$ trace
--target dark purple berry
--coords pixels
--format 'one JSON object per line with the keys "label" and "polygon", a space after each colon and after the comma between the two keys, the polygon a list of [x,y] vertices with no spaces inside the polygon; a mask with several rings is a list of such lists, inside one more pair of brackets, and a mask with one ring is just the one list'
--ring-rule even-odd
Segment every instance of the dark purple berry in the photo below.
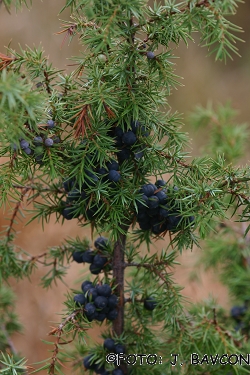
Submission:
{"label": "dark purple berry", "polygon": [[111,375],[110,371],[105,370],[99,375]]}
{"label": "dark purple berry", "polygon": [[195,221],[195,217],[193,216],[191,216],[188,218],[189,222],[189,223],[193,223]]}
{"label": "dark purple berry", "polygon": [[112,371],[112,375],[124,375],[124,372],[119,368],[117,368]]}
{"label": "dark purple berry", "polygon": [[231,310],[231,317],[237,321],[243,320],[242,319],[244,315],[245,315],[246,311],[247,310],[245,306],[234,306]]}
{"label": "dark purple berry", "polygon": [[20,141],[20,146],[22,150],[23,148],[23,150],[29,147],[29,142],[23,139]]}
{"label": "dark purple berry", "polygon": [[53,143],[53,139],[49,138],[48,138],[46,139],[45,139],[44,143],[46,147],[52,147],[54,142]]}
{"label": "dark purple berry", "polygon": [[140,192],[144,195],[146,195],[148,197],[152,196],[154,193],[154,191],[158,188],[154,189],[154,185],[152,184],[145,184],[145,186],[144,184],[140,190]]}
{"label": "dark purple berry", "polygon": [[73,252],[72,256],[74,261],[78,263],[83,263],[83,259],[82,258],[83,252],[81,251],[77,251]]}
{"label": "dark purple berry", "polygon": [[113,309],[109,311],[107,315],[107,319],[112,321],[116,319],[118,315],[118,311],[115,309]]}
{"label": "dark purple berry", "polygon": [[71,190],[68,194],[67,198],[67,202],[71,202],[79,200],[81,198],[81,194],[79,190],[78,189],[75,189]]}
{"label": "dark purple berry", "polygon": [[41,136],[36,136],[35,138],[34,136],[33,142],[34,146],[41,146],[43,144],[43,140]]}
{"label": "dark purple berry", "polygon": [[167,205],[165,205],[161,207],[160,208],[159,212],[160,216],[161,216],[165,218],[169,217],[170,213],[169,208]]}
{"label": "dark purple berry", "polygon": [[110,310],[110,308],[108,306],[100,310],[101,312],[107,314]]}
{"label": "dark purple berry", "polygon": [[27,155],[31,155],[32,154],[32,150],[28,147],[23,150]]}
{"label": "dark purple berry", "polygon": [[138,129],[141,125],[142,124],[138,121],[133,121],[135,120],[131,121],[131,128],[133,133],[136,134],[138,130]]}
{"label": "dark purple berry", "polygon": [[92,302],[96,299],[98,295],[97,291],[95,287],[93,287],[89,289],[86,294],[88,302]]}
{"label": "dark purple berry", "polygon": [[115,347],[115,353],[118,354],[125,353],[125,346],[121,344],[116,344]]}
{"label": "dark purple berry", "polygon": [[76,183],[75,178],[71,177],[73,178],[69,178],[67,179],[63,182],[63,186],[66,192],[68,192],[74,187]]}
{"label": "dark purple berry", "polygon": [[42,165],[43,163],[43,155],[37,155],[36,157],[35,155],[35,159],[37,163],[37,164]]}
{"label": "dark purple berry", "polygon": [[152,229],[151,227],[152,233],[157,235],[163,232],[164,230],[164,229],[161,223],[155,223],[157,224],[153,224]]}
{"label": "dark purple berry", "polygon": [[96,214],[97,210],[95,206],[92,207],[87,209],[86,212],[86,219],[89,220],[93,220]]}
{"label": "dark purple berry", "polygon": [[92,252],[94,251],[89,250],[85,251],[82,255],[82,258],[83,262],[91,264],[92,263],[95,256],[96,255]]}
{"label": "dark purple berry", "polygon": [[167,222],[168,224],[167,229],[170,230],[175,230],[179,224],[181,220],[181,216],[178,216],[172,215],[168,217]]}
{"label": "dark purple berry", "polygon": [[148,216],[148,212],[143,210],[144,211],[140,210],[137,215],[137,221],[139,222],[143,221],[141,222],[146,222],[150,221],[150,217]]}
{"label": "dark purple berry", "polygon": [[96,264],[92,263],[89,268],[90,272],[95,275],[99,274],[102,270],[102,267],[98,267]]}
{"label": "dark purple berry", "polygon": [[86,299],[84,295],[85,294],[78,294],[74,296],[74,302],[78,305],[84,305],[86,301]]}
{"label": "dark purple berry", "polygon": [[151,209],[157,208],[159,205],[159,200],[157,196],[155,195],[153,195],[149,197],[148,202],[148,208]]}
{"label": "dark purple berry", "polygon": [[167,201],[167,197],[166,193],[162,190],[158,192],[154,195],[159,199],[159,201],[160,205],[164,205]]}
{"label": "dark purple berry", "polygon": [[93,263],[96,267],[100,267],[100,268],[104,267],[104,266],[107,262],[107,258],[100,255],[101,254],[96,254],[94,258]]}
{"label": "dark purple berry", "polygon": [[157,304],[156,300],[152,297],[147,297],[144,302],[144,308],[151,311],[154,310]]}
{"label": "dark purple berry", "polygon": [[123,129],[120,127],[116,127],[115,130],[115,136],[122,138],[122,137],[124,133]]}
{"label": "dark purple berry", "polygon": [[115,170],[110,170],[108,174],[108,179],[111,181],[116,183],[117,182],[121,179],[121,175]]}
{"label": "dark purple berry", "polygon": [[51,129],[55,127],[55,122],[54,121],[50,119],[50,120],[47,121],[48,128]]}
{"label": "dark purple berry", "polygon": [[108,239],[102,236],[101,236],[97,238],[94,243],[95,248],[99,250],[103,250],[107,247],[108,241]]}
{"label": "dark purple berry", "polygon": [[96,374],[101,375],[105,370],[105,369],[104,365],[98,364],[96,364],[94,370],[96,373]]}
{"label": "dark purple berry", "polygon": [[108,170],[106,168],[102,167],[103,168],[99,168],[97,169],[97,173],[103,176],[108,174]]}
{"label": "dark purple berry", "polygon": [[113,160],[112,161],[107,163],[107,166],[108,170],[113,170],[118,171],[119,169],[119,163],[117,161]]}
{"label": "dark purple berry", "polygon": [[73,207],[68,206],[70,207],[65,207],[62,212],[62,216],[67,220],[71,220],[76,217],[75,214],[76,216],[75,212],[75,208]]}
{"label": "dark purple berry", "polygon": [[154,59],[155,57],[155,56],[154,52],[150,51],[149,50],[146,54],[147,58],[150,59]]}
{"label": "dark purple berry", "polygon": [[143,194],[140,200],[142,202],[137,201],[137,205],[138,209],[145,211],[148,207],[147,205],[148,203],[148,197],[144,194]]}
{"label": "dark purple berry", "polygon": [[85,191],[83,190],[82,189],[81,196],[81,200],[85,200],[87,197],[87,195]]}
{"label": "dark purple berry", "polygon": [[86,183],[90,186],[92,186],[96,185],[99,180],[99,179],[95,174],[88,170],[84,172],[86,173],[86,175],[85,179]]}
{"label": "dark purple berry", "polygon": [[152,208],[148,210],[148,213],[149,217],[154,218],[152,219],[156,218],[158,223],[158,220],[159,222],[158,218],[160,207],[158,206],[159,207]]}
{"label": "dark purple berry", "polygon": [[95,318],[96,320],[101,322],[105,320],[106,318],[106,314],[102,312],[98,312]]}
{"label": "dark purple berry", "polygon": [[104,345],[103,343],[104,348],[110,351],[114,351],[115,347],[115,341],[111,338],[106,338],[104,341]]}
{"label": "dark purple berry", "polygon": [[150,134],[150,133],[145,126],[141,126],[139,129],[139,133],[144,137],[148,137]]}
{"label": "dark purple berry", "polygon": [[84,308],[85,312],[85,313],[87,317],[90,316],[90,317],[95,314],[96,310],[96,308],[94,304],[92,303],[87,303]]}
{"label": "dark purple berry", "polygon": [[141,150],[136,151],[134,155],[135,159],[137,160],[141,159],[144,155],[144,150],[140,149]]}
{"label": "dark purple berry", "polygon": [[97,296],[95,299],[94,303],[95,305],[98,309],[102,309],[106,307],[108,302],[107,298],[103,296]]}
{"label": "dark purple berry", "polygon": [[116,136],[115,139],[114,137],[115,143],[114,144],[116,148],[119,148],[123,146],[122,138]]}
{"label": "dark purple berry", "polygon": [[163,221],[163,219],[159,218],[159,214],[155,215],[154,215],[150,217],[150,220],[151,226],[157,224],[158,224],[158,223]]}
{"label": "dark purple berry", "polygon": [[59,136],[55,136],[54,138],[53,136],[53,140],[54,144],[58,144],[62,141],[61,140]]}
{"label": "dark purple berry", "polygon": [[147,231],[145,230],[150,230],[151,228],[151,223],[149,222],[145,222],[141,221],[143,222],[139,222],[140,229],[144,230]]}
{"label": "dark purple berry", "polygon": [[125,145],[130,146],[134,145],[136,142],[137,138],[135,134],[134,135],[133,131],[129,131],[125,133],[124,133],[122,137],[122,140]]}
{"label": "dark purple berry", "polygon": [[87,280],[83,282],[81,286],[82,291],[85,293],[91,288],[94,287],[93,283],[90,281]]}
{"label": "dark purple berry", "polygon": [[95,367],[95,362],[94,364],[92,359],[93,357],[92,353],[91,355],[89,355],[83,359],[83,364],[85,368],[86,369],[90,369],[88,370],[92,369],[92,371]]}
{"label": "dark purple berry", "polygon": [[122,162],[129,159],[130,157],[131,152],[130,151],[128,148],[123,148],[122,150],[117,153],[118,160],[121,162]]}
{"label": "dark purple berry", "polygon": [[162,180],[157,180],[155,184],[157,187],[158,188],[164,187],[166,185],[166,181]]}
{"label": "dark purple berry", "polygon": [[111,287],[107,284],[103,284],[101,285],[97,285],[96,288],[98,295],[106,297],[109,297],[111,295],[112,291]]}
{"label": "dark purple berry", "polygon": [[109,298],[108,296],[108,304],[107,306],[112,309],[115,309],[113,308],[117,307],[118,303],[118,297],[116,295],[112,294]]}

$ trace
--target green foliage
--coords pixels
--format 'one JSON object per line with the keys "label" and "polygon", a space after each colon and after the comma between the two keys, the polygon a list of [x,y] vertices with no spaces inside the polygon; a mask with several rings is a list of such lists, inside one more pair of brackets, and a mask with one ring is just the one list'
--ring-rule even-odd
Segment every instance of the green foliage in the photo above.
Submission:
{"label": "green foliage", "polygon": [[38,114],[42,104],[42,99],[43,97],[31,91],[32,86],[19,75],[14,73],[7,74],[6,70],[2,70],[0,78],[0,100],[1,98],[0,107],[0,122],[2,131],[1,134],[1,143],[17,143],[19,138],[25,137],[26,133],[23,128],[23,126],[26,122],[28,126],[37,130],[36,123]]}
{"label": "green foliage", "polygon": [[[0,351],[4,351],[7,348],[12,350],[12,343],[9,337],[15,332],[21,332],[21,326],[18,321],[18,317],[14,311],[14,307],[13,305],[15,300],[15,296],[10,288],[3,285],[1,285],[0,292],[0,324],[1,328],[0,335]],[[15,357],[16,359],[16,353],[14,353]]]}
{"label": "green foliage", "polygon": [[223,155],[227,163],[235,162],[239,158],[243,156],[249,134],[248,124],[238,124],[235,119],[237,112],[231,107],[230,103],[223,105],[219,105],[215,111],[213,108],[212,103],[208,103],[207,108],[205,108],[198,106],[190,116],[190,123],[196,128],[205,127],[209,134],[209,141],[206,145],[205,151],[209,151],[212,156],[218,154]]}
{"label": "green foliage", "polygon": [[[35,267],[35,263],[27,259],[27,253],[13,244],[12,242],[13,238],[13,235],[10,235],[10,237],[3,237],[0,242],[0,256],[1,260],[0,267],[0,282],[5,281],[12,277],[17,279],[21,279],[24,277],[29,277]],[[5,266],[8,265],[8,267]]]}
{"label": "green foliage", "polygon": [[[205,353],[238,354],[249,349],[240,332],[236,332],[230,319],[224,320],[224,312],[213,302],[190,307],[181,295],[181,288],[173,280],[172,269],[177,265],[176,256],[185,249],[190,249],[216,230],[218,222],[228,223],[229,219],[249,222],[249,167],[234,167],[232,163],[240,156],[248,134],[246,125],[235,124],[235,112],[229,105],[221,106],[215,111],[210,104],[206,109],[198,107],[190,120],[197,126],[211,126],[210,150],[215,155],[187,160],[192,156],[185,151],[189,143],[187,135],[181,131],[182,122],[178,113],[172,113],[167,100],[174,88],[178,87],[180,78],[174,72],[175,65],[172,44],[192,41],[194,32],[200,32],[202,46],[206,46],[216,59],[224,60],[237,52],[235,42],[241,40],[234,34],[242,30],[227,19],[236,12],[239,1],[229,0],[195,0],[178,2],[171,0],[149,6],[147,0],[67,0],[61,11],[70,8],[71,21],[65,21],[63,29],[60,33],[71,39],[77,35],[83,55],[74,57],[76,69],[68,75],[52,66],[40,48],[20,48],[20,53],[8,47],[6,55],[0,53],[0,155],[8,160],[1,165],[0,180],[2,191],[0,205],[13,208],[10,223],[0,242],[0,270],[1,282],[30,276],[39,260],[47,268],[41,282],[46,289],[54,282],[63,280],[74,252],[92,249],[87,239],[69,239],[39,255],[31,255],[15,246],[13,232],[17,218],[27,212],[31,215],[29,222],[38,219],[43,224],[52,221],[74,220],[81,227],[91,224],[92,231],[108,234],[108,247],[103,251],[97,248],[94,253],[106,257],[109,268],[95,278],[94,283],[108,283],[119,298],[118,320],[97,323],[87,319],[84,307],[76,304],[72,296],[81,290],[73,290],[67,295],[66,307],[61,323],[48,334],[55,336],[51,356],[37,371],[46,370],[48,374],[63,373],[63,364],[68,361],[75,363],[75,369],[81,366],[82,358],[89,350],[88,330],[95,324],[107,326],[102,338],[113,336],[120,343],[126,344],[128,354],[154,352],[164,358],[163,364],[152,365],[150,372],[155,375],[170,374],[204,374],[203,363],[193,367],[187,360],[194,352],[202,357]],[[209,256],[202,261],[208,266],[220,266],[223,281],[227,281],[231,292],[242,299],[246,296],[244,289],[249,283],[248,264],[241,268],[241,261],[248,262],[249,255],[248,242],[240,242],[250,227],[245,226],[241,232],[241,240],[236,240],[230,232],[216,240],[211,237]],[[137,226],[139,205],[143,200],[140,190],[143,185],[160,179],[167,174],[166,189],[170,222],[175,216],[179,223],[158,234],[149,229],[143,230]],[[246,373],[246,367],[206,363],[206,373],[226,374],[232,370],[237,374]],[[24,361],[15,362],[11,356],[3,354],[3,373],[12,374],[25,370]],[[115,182],[101,176],[100,170],[114,159],[118,162],[119,180]],[[162,250],[161,254],[150,253],[153,241],[168,235],[170,240],[168,248]],[[128,147],[124,141],[119,145],[117,131],[126,133],[133,130],[136,141]],[[105,350],[100,344],[90,349],[99,364],[105,364]],[[10,311],[10,325],[4,323],[9,334],[18,329],[15,315]],[[137,365],[129,369],[131,375],[142,375],[149,369],[144,365]],[[178,353],[185,363],[172,367],[169,360],[172,353]],[[157,304],[151,312],[144,307],[145,299],[152,296]],[[67,353],[64,346],[78,340],[76,348]],[[129,155],[124,161],[118,154],[127,147]],[[33,209],[23,210],[23,202],[33,204]],[[8,10],[12,1],[4,1]],[[115,367],[110,364],[106,368],[111,370]],[[142,243],[148,252],[141,250]]]}
{"label": "green foliage", "polygon": [[0,2],[0,6],[3,2],[3,4],[6,8],[9,13],[10,13],[11,6],[14,5],[16,9],[17,10],[21,9],[24,4],[27,8],[28,7],[32,5],[32,0],[13,0],[1,0]]}
{"label": "green foliage", "polygon": [[1,353],[1,357],[0,362],[1,366],[0,367],[5,366],[1,369],[0,370],[0,374],[11,375],[19,375],[24,374],[27,368],[25,365],[27,361],[25,359],[15,360],[14,360],[13,356],[8,355],[10,354],[5,355],[4,353]]}

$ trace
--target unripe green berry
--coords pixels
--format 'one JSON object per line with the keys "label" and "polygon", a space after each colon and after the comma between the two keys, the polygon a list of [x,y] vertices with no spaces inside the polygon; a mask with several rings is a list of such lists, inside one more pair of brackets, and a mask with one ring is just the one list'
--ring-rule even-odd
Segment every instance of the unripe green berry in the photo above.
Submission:
{"label": "unripe green berry", "polygon": [[97,57],[97,59],[101,62],[105,63],[107,61],[107,57],[103,54],[99,54]]}

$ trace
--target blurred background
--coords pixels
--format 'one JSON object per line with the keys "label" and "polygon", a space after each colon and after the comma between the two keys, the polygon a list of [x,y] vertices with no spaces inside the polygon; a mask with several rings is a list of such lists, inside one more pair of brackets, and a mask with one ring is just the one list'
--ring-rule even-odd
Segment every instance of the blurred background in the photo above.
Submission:
{"label": "blurred background", "polygon": [[[249,20],[250,8],[250,2],[246,0],[245,4],[240,4],[237,15],[231,21],[242,27],[244,31],[240,36],[246,42],[237,44],[241,57],[233,56],[233,61],[228,60],[226,65],[222,62],[214,62],[214,56],[207,57],[208,53],[206,49],[199,47],[199,35],[195,36],[196,43],[190,42],[188,48],[182,43],[174,52],[179,58],[175,60],[176,66],[176,73],[183,77],[183,86],[174,91],[169,99],[172,109],[182,113],[185,125],[183,131],[189,132],[191,140],[191,154],[195,156],[201,154],[201,150],[206,141],[206,130],[196,131],[187,123],[188,114],[198,104],[205,106],[209,100],[216,104],[231,100],[233,108],[239,111],[238,122],[248,122],[250,111],[249,101],[250,93],[250,24]],[[87,267],[71,263],[65,283],[61,283],[47,291],[38,286],[40,278],[45,272],[40,266],[29,281],[10,282],[17,296],[16,308],[24,328],[22,334],[18,334],[13,337],[13,342],[17,350],[28,359],[29,364],[49,358],[48,350],[53,349],[41,341],[50,339],[47,335],[50,330],[60,319],[66,292],[72,288],[79,289],[84,276],[80,276],[80,272],[87,271]],[[69,21],[69,15],[66,11],[58,16],[58,14],[65,1],[61,0],[36,0],[31,10],[24,9],[16,14],[13,8],[11,15],[0,5],[0,53],[6,53],[5,46],[10,46],[18,51],[20,45],[24,49],[26,44],[31,47],[41,45],[49,57],[49,61],[55,66],[61,69],[70,69],[67,65],[72,63],[68,58],[78,55],[81,50],[76,37],[69,46],[67,42],[61,47],[64,35],[56,35],[64,20]],[[177,283],[185,287],[182,293],[193,301],[204,299],[211,295],[215,297],[221,305],[228,309],[231,305],[226,288],[220,284],[215,274],[202,272],[199,281],[191,280],[190,275],[201,250],[194,249],[193,251],[186,251],[179,259],[181,266],[177,266],[173,273]],[[75,221],[65,223],[63,227],[53,222],[45,226],[44,232],[38,223],[34,222],[30,226],[25,226],[25,219],[14,228],[19,231],[18,244],[28,252],[34,255],[42,253],[50,246],[59,245],[66,237],[85,236],[90,237],[90,230],[78,228]],[[0,214],[0,225],[8,225],[9,211]],[[159,251],[167,245],[167,237],[165,241],[158,241],[154,247]],[[241,161],[242,165],[249,162],[249,151]],[[99,329],[93,331],[93,339],[98,337]]]}

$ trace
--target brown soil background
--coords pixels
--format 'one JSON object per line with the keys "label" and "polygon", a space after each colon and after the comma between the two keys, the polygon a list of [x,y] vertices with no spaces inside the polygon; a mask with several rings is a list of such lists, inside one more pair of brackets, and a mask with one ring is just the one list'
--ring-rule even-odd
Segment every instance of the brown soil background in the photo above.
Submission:
{"label": "brown soil background", "polygon": [[[180,57],[176,62],[176,73],[182,76],[184,86],[173,92],[170,102],[173,109],[183,113],[184,121],[189,111],[198,103],[204,105],[211,99],[214,103],[225,103],[228,99],[232,101],[233,105],[239,112],[239,121],[248,122],[250,109],[249,105],[250,87],[250,72],[249,68],[250,56],[249,40],[250,30],[249,16],[250,12],[250,1],[240,5],[238,15],[231,20],[244,28],[245,33],[240,35],[246,42],[238,45],[242,59],[234,55],[234,61],[228,60],[227,65],[219,62],[215,63],[213,57],[206,57],[207,49],[198,47],[198,37],[195,44],[190,43],[188,49],[182,44],[174,53]],[[83,269],[80,265],[71,263],[68,274],[65,280],[66,286],[61,283],[47,291],[39,287],[40,278],[44,273],[44,269],[40,268],[33,275],[30,282],[26,280],[11,283],[17,298],[16,308],[24,328],[23,334],[18,334],[13,337],[14,346],[28,359],[30,364],[49,357],[48,350],[52,348],[45,344],[41,340],[48,340],[47,334],[54,323],[60,321],[59,314],[63,308],[64,295],[71,288],[78,288],[80,284],[75,281],[85,277],[80,273]],[[14,11],[10,16],[1,5],[0,9],[0,52],[5,53],[5,47],[11,42],[11,47],[19,50],[18,43],[23,47],[41,44],[53,65],[63,69],[68,69],[66,65],[72,62],[66,59],[79,53],[81,48],[78,44],[76,38],[70,45],[66,44],[61,48],[63,37],[54,34],[60,30],[60,20],[69,20],[69,15],[66,11],[58,17],[59,11],[66,1],[58,0],[44,0],[43,2],[35,1],[33,7],[30,11],[25,9],[16,15]],[[183,294],[194,301],[207,298],[211,293],[223,307],[230,309],[230,304],[227,289],[219,283],[217,276],[212,272],[206,273],[202,271],[199,275],[199,282],[191,281],[189,276],[201,251],[196,249],[192,251],[186,251],[178,258],[181,265],[176,267],[174,274],[175,279],[178,284],[184,286]],[[37,222],[25,227],[25,220],[14,228],[19,232],[17,244],[33,255],[42,253],[50,246],[59,245],[66,237],[85,236],[90,237],[90,230],[77,227],[76,221],[67,222],[62,226],[55,224],[52,218],[50,225],[45,225],[44,232]],[[190,133],[192,144],[191,154],[195,156],[199,154],[206,138],[206,131],[196,133],[186,124],[183,130]],[[6,211],[0,216],[0,225],[7,225],[10,213]],[[158,251],[167,246],[167,241],[158,241],[154,248]],[[93,339],[97,339],[99,332],[99,327],[93,333]],[[248,163],[249,155],[246,155],[241,165]],[[87,273],[87,266],[84,269]]]}

